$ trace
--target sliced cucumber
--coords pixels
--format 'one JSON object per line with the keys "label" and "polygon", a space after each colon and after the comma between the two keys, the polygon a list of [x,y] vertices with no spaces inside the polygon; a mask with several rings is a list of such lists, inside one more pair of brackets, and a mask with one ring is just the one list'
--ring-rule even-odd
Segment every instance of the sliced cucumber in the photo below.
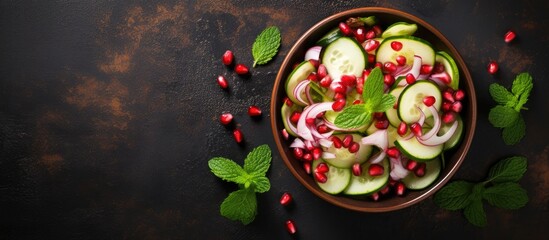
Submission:
{"label": "sliced cucumber", "polygon": [[[336,148],[332,145],[331,147],[327,148],[323,148],[323,151],[334,154],[336,158],[326,159],[323,160],[327,162],[334,166],[341,168],[349,168],[355,163],[362,163],[366,161],[370,155],[372,151],[372,145],[365,145],[361,144],[362,135],[354,133],[356,134],[351,134],[354,142],[359,142],[360,146],[359,150],[355,153],[348,152],[348,148],[340,147],[342,148]],[[342,140],[346,134],[333,134]]]}
{"label": "sliced cucumber", "polygon": [[322,46],[322,47],[326,46],[344,35],[339,29],[340,28],[335,28],[329,32],[325,35],[319,40],[317,41],[316,45]]}
{"label": "sliced cucumber", "polygon": [[406,177],[402,179],[402,181],[408,189],[417,190],[423,189],[431,185],[438,177],[441,171],[441,162],[439,158],[437,158],[430,161],[426,162],[425,173],[422,177],[418,177],[413,173],[409,173]]}
{"label": "sliced cucumber", "polygon": [[[401,121],[401,120],[398,115],[397,109],[396,109],[392,107],[385,111],[385,113],[390,124],[394,127],[398,127]],[[397,102],[398,102],[399,97],[402,92],[404,88],[405,87],[397,87],[393,89],[388,93],[390,94],[394,96],[395,96]]]}
{"label": "sliced cucumber", "polygon": [[[326,192],[330,194],[338,194],[342,192],[349,185],[351,177],[351,172],[350,168],[338,168],[328,163],[329,170],[326,174],[327,180],[325,183],[321,183],[315,180],[320,188]],[[316,160],[313,160],[312,169],[316,169],[317,166],[324,161],[320,159]]]}
{"label": "sliced cucumber", "polygon": [[369,175],[368,170],[371,164],[368,162],[362,164],[362,175],[358,176],[351,175],[351,179],[349,184],[343,192],[344,194],[353,195],[358,195],[371,194],[378,191],[384,187],[388,183],[389,179],[390,167],[388,158],[384,158],[381,163],[385,170],[383,174],[379,176],[373,176]]}
{"label": "sliced cucumber", "polygon": [[[458,115],[456,115],[456,120],[458,123],[458,125],[456,130],[449,140],[444,143],[444,148],[442,149],[446,150],[451,149],[458,145],[458,144],[461,140],[463,133],[463,122],[462,118]],[[448,131],[452,124],[445,124],[443,123],[438,133],[438,135],[442,135]]]}
{"label": "sliced cucumber", "polygon": [[340,79],[342,75],[354,75],[358,77],[362,76],[363,70],[367,67],[368,61],[368,56],[364,49],[355,39],[348,37],[340,37],[322,49],[320,60],[326,67],[328,74],[334,79]]}
{"label": "sliced cucumber", "polygon": [[394,142],[400,137],[397,132],[397,128],[390,125],[387,129],[388,139],[388,147],[390,148],[395,146]]}
{"label": "sliced cucumber", "polygon": [[421,144],[415,137],[406,140],[399,138],[394,142],[396,147],[400,150],[400,152],[409,158],[418,161],[422,161],[422,162],[431,160],[435,158],[441,154],[443,150],[443,144],[433,146],[429,146]]}
{"label": "sliced cucumber", "polygon": [[436,57],[435,61],[438,63],[443,64],[445,70],[449,75],[451,77],[451,81],[449,85],[448,86],[456,91],[459,87],[459,70],[453,58],[447,53],[443,51],[440,51],[436,53]]}
{"label": "sliced cucumber", "polygon": [[[290,74],[286,81],[285,86],[286,93],[289,99],[296,104],[302,106],[306,106],[298,101],[294,94],[294,90],[298,84],[302,81],[306,80],[309,75],[316,70],[315,66],[309,61],[304,61],[298,65]],[[305,93],[302,93],[302,98],[304,99],[306,98]]]}
{"label": "sliced cucumber", "polygon": [[[434,66],[435,60],[435,51],[430,43],[420,38],[411,36],[395,36],[393,37],[388,37],[381,43],[376,52],[376,61],[381,63],[390,62],[397,64],[396,59],[399,55],[403,56],[407,59],[406,64],[408,65],[412,65],[414,60],[414,55],[419,55],[422,59],[422,64],[426,64]],[[395,51],[391,46],[391,43],[395,41],[402,43],[402,47],[399,51]]]}
{"label": "sliced cucumber", "polygon": [[396,22],[388,27],[387,28],[382,34],[381,38],[386,38],[394,36],[400,36],[405,35],[410,36],[414,34],[417,30],[417,25],[413,23],[400,22]]}
{"label": "sliced cucumber", "polygon": [[398,117],[403,121],[409,124],[416,122],[420,119],[421,115],[420,109],[424,113],[426,118],[432,116],[432,112],[428,108],[423,102],[423,98],[427,96],[432,96],[435,98],[435,102],[433,106],[439,110],[442,102],[441,92],[437,85],[431,81],[425,80],[421,80],[405,87],[399,97],[398,102]]}
{"label": "sliced cucumber", "polygon": [[[286,119],[295,111],[300,109],[300,107],[295,104],[293,104],[290,108],[287,104],[283,104],[281,108],[281,118],[282,116],[284,126],[287,132],[291,135],[295,137],[298,137],[298,134],[291,130],[290,126],[287,125],[292,123],[286,121]],[[292,126],[295,128],[298,126],[294,125]]]}

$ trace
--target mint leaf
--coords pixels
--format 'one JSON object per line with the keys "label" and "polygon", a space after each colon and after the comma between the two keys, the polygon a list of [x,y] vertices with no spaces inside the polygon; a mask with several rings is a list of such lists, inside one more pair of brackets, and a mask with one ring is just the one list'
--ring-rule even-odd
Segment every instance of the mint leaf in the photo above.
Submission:
{"label": "mint leaf", "polygon": [[268,178],[264,176],[253,176],[252,181],[254,185],[254,191],[260,193],[267,192],[269,189],[270,191],[270,186],[271,186]]}
{"label": "mint leaf", "polygon": [[216,157],[208,161],[208,165],[213,173],[218,177],[226,181],[234,182],[240,184],[245,184],[250,177],[241,167],[240,165],[229,159],[224,158],[220,157]]}
{"label": "mint leaf", "polygon": [[380,103],[372,109],[372,112],[384,112],[389,109],[393,107],[395,103],[396,99],[396,97],[390,94],[384,94]]}
{"label": "mint leaf", "polygon": [[449,210],[457,210],[465,208],[470,202],[470,196],[475,185],[476,184],[465,181],[456,181],[447,185],[435,194],[434,198],[434,202],[440,207]]}
{"label": "mint leaf", "polygon": [[223,202],[221,205],[220,210],[221,215],[229,219],[241,221],[245,225],[251,223],[254,219],[256,215],[257,209],[257,205],[255,192],[249,189],[241,189],[231,193]]}
{"label": "mint leaf", "polygon": [[381,103],[384,92],[383,74],[380,68],[376,66],[370,73],[365,81],[363,88],[363,99],[366,103],[367,109],[371,110]]}
{"label": "mint leaf", "polygon": [[351,105],[344,108],[340,114],[338,114],[334,122],[335,125],[342,128],[356,128],[370,124],[371,120],[372,120],[372,116],[371,112],[367,111],[365,104],[358,104],[354,105]]}
{"label": "mint leaf", "polygon": [[528,73],[519,73],[515,78],[513,82],[511,92],[515,95],[524,95],[522,94],[528,95],[533,87],[532,78],[530,74]]}
{"label": "mint leaf", "polygon": [[281,39],[281,34],[279,29],[275,26],[271,26],[263,30],[256,38],[253,44],[252,49],[252,53],[254,60],[253,66],[265,64],[273,58],[277,53],[280,45]]}
{"label": "mint leaf", "polygon": [[489,90],[490,94],[495,101],[499,104],[504,105],[509,107],[513,107],[516,105],[516,101],[514,95],[501,85],[496,83],[492,83],[489,87]]}
{"label": "mint leaf", "polygon": [[489,172],[489,182],[495,183],[512,182],[518,182],[522,177],[526,171],[527,167],[527,159],[524,157],[514,156],[516,157],[511,157],[500,161],[493,166],[491,168]]}
{"label": "mint leaf", "polygon": [[515,111],[513,108],[505,106],[499,105],[491,109],[489,113],[489,120],[490,122],[494,127],[503,128],[510,126],[515,122],[519,115],[519,112]]}
{"label": "mint leaf", "polygon": [[264,144],[257,147],[252,150],[248,155],[244,161],[244,169],[247,173],[252,174],[256,174],[265,175],[270,166],[271,162],[271,151],[268,145]]}
{"label": "mint leaf", "polygon": [[515,123],[511,124],[509,127],[503,128],[502,134],[502,138],[503,138],[505,144],[509,145],[513,145],[519,142],[525,136],[526,132],[526,125],[522,116],[520,114],[519,116],[515,122]]}
{"label": "mint leaf", "polygon": [[478,200],[472,201],[471,203],[464,208],[464,214],[467,220],[474,225],[479,227],[483,227],[487,224],[487,220],[485,212],[483,208],[483,203],[480,199]]}
{"label": "mint leaf", "polygon": [[498,184],[490,187],[485,190],[482,195],[484,199],[488,201],[488,203],[496,207],[507,209],[518,209],[526,205],[529,199],[526,192],[519,184],[512,182],[505,182],[507,183]]}

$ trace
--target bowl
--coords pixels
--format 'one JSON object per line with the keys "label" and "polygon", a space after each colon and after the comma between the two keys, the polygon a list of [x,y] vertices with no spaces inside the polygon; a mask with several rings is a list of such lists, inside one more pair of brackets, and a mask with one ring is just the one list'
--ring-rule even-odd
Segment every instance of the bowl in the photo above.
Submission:
{"label": "bowl", "polygon": [[[472,141],[476,125],[477,111],[475,91],[471,76],[464,61],[457,50],[441,32],[423,20],[411,14],[394,9],[374,7],[363,7],[349,10],[334,14],[320,21],[304,33],[295,43],[289,51],[281,65],[274,84],[270,109],[272,130],[277,148],[286,166],[297,180],[315,195],[328,202],[337,206],[352,210],[363,212],[388,212],[408,207],[418,203],[428,198],[447,183],[457,171],[464,160]],[[402,196],[396,196],[380,199],[376,201],[369,198],[354,197],[340,194],[336,195],[329,194],[321,190],[311,175],[306,172],[301,161],[296,159],[289,147],[292,141],[284,138],[282,131],[284,127],[280,111],[286,95],[284,87],[285,82],[296,63],[302,62],[307,49],[315,44],[317,40],[329,31],[337,27],[339,23],[351,17],[365,17],[375,15],[383,29],[390,24],[401,21],[417,24],[418,29],[414,35],[422,38],[430,42],[436,50],[444,50],[453,57],[459,69],[460,79],[460,88],[465,91],[466,95],[462,102],[464,107],[460,114],[464,123],[464,129],[461,143],[452,150],[445,153],[445,165],[436,181],[428,187],[422,190],[408,191]]]}

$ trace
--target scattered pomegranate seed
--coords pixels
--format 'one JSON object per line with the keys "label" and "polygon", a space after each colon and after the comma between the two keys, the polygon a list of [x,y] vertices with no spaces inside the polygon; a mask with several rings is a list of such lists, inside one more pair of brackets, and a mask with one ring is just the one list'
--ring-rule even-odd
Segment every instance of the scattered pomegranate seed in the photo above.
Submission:
{"label": "scattered pomegranate seed", "polygon": [[449,112],[445,112],[442,116],[442,121],[447,124],[452,123],[456,120],[456,116],[454,112],[448,111]]}
{"label": "scattered pomegranate seed", "polygon": [[228,87],[228,83],[225,77],[221,75],[220,74],[217,78],[217,82],[222,89],[227,89]]}
{"label": "scattered pomegranate seed", "polygon": [[383,174],[384,172],[384,167],[378,164],[371,164],[368,169],[368,174],[371,176],[379,176]]}
{"label": "scattered pomegranate seed", "polygon": [[241,143],[243,140],[243,135],[241,130],[237,128],[233,130],[233,136],[235,140],[237,143]]}
{"label": "scattered pomegranate seed", "polygon": [[380,43],[380,42],[374,39],[370,39],[366,41],[362,44],[362,45],[366,52],[370,52],[374,51],[379,47]]}
{"label": "scattered pomegranate seed", "polygon": [[231,123],[233,119],[233,115],[231,113],[225,112],[227,113],[222,113],[220,116],[220,120],[221,124],[226,125],[230,124]]}
{"label": "scattered pomegranate seed", "polygon": [[425,175],[426,171],[426,163],[419,163],[417,167],[414,171],[414,174],[419,177],[421,177]]}
{"label": "scattered pomegranate seed", "polygon": [[309,162],[313,160],[313,157],[311,153],[304,153],[302,159],[303,160]]}
{"label": "scattered pomegranate seed", "polygon": [[386,85],[390,87],[391,86],[395,83],[395,78],[390,74],[385,74],[383,80]]}
{"label": "scattered pomegranate seed", "polygon": [[396,61],[399,66],[404,66],[406,64],[406,60],[407,60],[405,56],[401,55],[397,56],[395,60],[396,60]]}
{"label": "scattered pomegranate seed", "polygon": [[328,75],[327,70],[324,64],[320,64],[317,69],[317,75],[319,79],[321,79],[327,76]]}
{"label": "scattered pomegranate seed", "polygon": [[401,122],[398,127],[397,129],[397,133],[401,136],[404,136],[406,133],[408,129],[408,127],[406,123],[405,122]]}
{"label": "scattered pomegranate seed", "polygon": [[394,63],[390,62],[387,62],[383,64],[383,70],[388,73],[392,73],[392,72],[396,71],[397,67]]}
{"label": "scattered pomegranate seed", "polygon": [[410,128],[413,134],[419,137],[423,136],[422,135],[422,126],[418,123],[417,122],[412,124],[411,123]]}
{"label": "scattered pomegranate seed", "polygon": [[442,108],[443,112],[447,112],[451,110],[452,102],[446,101],[444,101],[442,105]]}
{"label": "scattered pomegranate seed", "polygon": [[320,63],[319,62],[318,60],[313,59],[309,59],[309,61],[316,69],[318,68]]}
{"label": "scattered pomegranate seed", "polygon": [[228,66],[232,64],[233,62],[234,56],[232,51],[228,50],[223,54],[222,59],[222,61],[224,65]]}
{"label": "scattered pomegranate seed", "polygon": [[305,121],[307,125],[315,125],[316,119],[314,118],[307,118]]}
{"label": "scattered pomegranate seed", "polygon": [[364,42],[367,38],[366,33],[366,29],[363,27],[357,27],[353,32],[354,36],[359,43],[360,43]]}
{"label": "scattered pomegranate seed", "polygon": [[379,191],[380,193],[384,195],[388,193],[389,193],[390,189],[390,187],[391,186],[387,185]]}
{"label": "scattered pomegranate seed", "polygon": [[433,96],[427,96],[423,98],[423,103],[428,107],[432,106],[436,101],[435,97]]}
{"label": "scattered pomegranate seed", "polygon": [[352,87],[356,85],[356,76],[354,75],[342,75],[341,77],[341,81],[344,86]]}
{"label": "scattered pomegranate seed", "polygon": [[315,160],[316,160],[320,159],[322,154],[322,150],[319,148],[314,148],[316,149],[313,149],[312,153],[314,161]]}
{"label": "scattered pomegranate seed", "polygon": [[417,167],[418,166],[418,162],[411,159],[408,159],[407,164],[406,162],[405,168],[410,171],[414,171]]}
{"label": "scattered pomegranate seed", "polygon": [[327,181],[327,177],[325,173],[322,173],[315,171],[314,174],[315,179],[319,182],[321,183],[325,183]]}
{"label": "scattered pomegranate seed", "polygon": [[375,62],[375,55],[371,54],[368,54],[368,63],[372,64],[373,63]]}
{"label": "scattered pomegranate seed", "polygon": [[340,22],[339,27],[340,31],[346,36],[351,36],[349,35],[353,34],[353,32],[350,26],[348,25],[344,22]]}
{"label": "scattered pomegranate seed", "polygon": [[442,97],[447,101],[451,103],[453,103],[455,101],[454,97],[452,93],[448,91],[444,91],[442,94]]}
{"label": "scattered pomegranate seed", "polygon": [[316,73],[313,72],[309,74],[307,78],[307,80],[309,80],[315,82],[318,80],[318,77]]}
{"label": "scattered pomegranate seed", "polygon": [[285,140],[288,140],[289,138],[289,134],[286,129],[282,129],[281,132],[281,133]]}
{"label": "scattered pomegranate seed", "polygon": [[366,39],[372,39],[376,37],[376,32],[374,30],[371,30],[367,31],[365,35]]}
{"label": "scattered pomegranate seed", "polygon": [[323,162],[318,164],[315,170],[315,172],[323,173],[327,173],[329,171],[329,167],[325,162],[324,164]]}
{"label": "scattered pomegranate seed", "polygon": [[433,68],[433,66],[427,64],[423,64],[420,69],[420,74],[430,74],[432,72]]}
{"label": "scattered pomegranate seed", "polygon": [[386,119],[386,116],[384,112],[374,112],[373,115],[374,119],[378,119],[376,120],[382,119]]}
{"label": "scattered pomegranate seed", "polygon": [[399,158],[400,156],[400,151],[395,147],[389,147],[391,148],[387,148],[386,152],[387,156],[389,156],[391,158]]}
{"label": "scattered pomegranate seed", "polygon": [[293,148],[293,152],[292,150],[294,156],[296,159],[300,159],[302,158],[304,153],[303,150],[304,149],[298,148]]}
{"label": "scattered pomegranate seed", "polygon": [[457,113],[461,112],[462,108],[462,106],[461,101],[457,101],[453,103],[451,107],[452,111],[456,112]]}
{"label": "scattered pomegranate seed", "polygon": [[391,44],[391,48],[396,51],[400,51],[402,49],[403,45],[401,42],[397,41],[392,41]]}
{"label": "scattered pomegranate seed", "polygon": [[389,121],[386,119],[380,119],[375,122],[375,127],[378,129],[387,129],[389,125]]}
{"label": "scattered pomegranate seed", "polygon": [[352,172],[354,176],[358,176],[362,175],[362,167],[360,163],[354,163],[352,166]]}
{"label": "scattered pomegranate seed", "polygon": [[285,104],[289,107],[292,107],[293,106],[293,102],[287,97],[286,96],[283,100],[284,104]]}
{"label": "scattered pomegranate seed", "polygon": [[371,72],[371,69],[365,69],[364,71],[363,69],[362,80],[363,81],[362,84],[364,83],[364,79],[368,79],[367,78]]}
{"label": "scattered pomegranate seed", "polygon": [[249,72],[249,68],[243,64],[237,64],[235,67],[235,72],[239,75],[247,75]]}
{"label": "scattered pomegranate seed", "polygon": [[340,111],[345,107],[346,101],[344,98],[339,98],[341,99],[337,99],[332,105],[332,110],[338,112]]}
{"label": "scattered pomegranate seed", "polygon": [[332,82],[332,80],[330,76],[328,75],[326,76],[319,81],[320,86],[325,88],[329,88]]}
{"label": "scattered pomegranate seed", "polygon": [[376,62],[374,65],[374,69],[376,67],[382,69],[383,68],[383,64],[380,62]]}
{"label": "scattered pomegranate seed", "polygon": [[336,136],[331,136],[330,139],[332,142],[334,147],[338,149],[342,147],[342,143],[341,139],[340,139]]}
{"label": "scattered pomegranate seed", "polygon": [[346,99],[346,95],[344,93],[336,92],[334,95],[333,99],[335,100],[342,99]]}
{"label": "scattered pomegranate seed", "polygon": [[301,116],[301,112],[297,111],[295,111],[295,113],[294,111],[290,117],[290,121],[294,124],[297,124]]}
{"label": "scattered pomegranate seed", "polygon": [[297,231],[296,227],[293,221],[291,220],[287,220],[285,224],[286,228],[286,229],[289,233],[293,235],[293,233],[294,235]]}
{"label": "scattered pomegranate seed", "polygon": [[284,206],[288,206],[292,201],[293,200],[291,194],[287,192],[284,192],[281,197],[280,200],[280,204]]}
{"label": "scattered pomegranate seed", "polygon": [[303,167],[305,171],[307,174],[311,174],[311,162],[303,162]]}
{"label": "scattered pomegranate seed", "polygon": [[440,73],[444,72],[445,68],[444,65],[437,62],[438,63],[435,63],[433,70],[434,73]]}
{"label": "scattered pomegranate seed", "polygon": [[454,92],[453,96],[456,101],[460,101],[464,99],[465,96],[465,92],[463,90],[459,89]]}
{"label": "scattered pomegranate seed", "polygon": [[514,31],[510,30],[509,31],[508,30],[504,36],[504,41],[507,43],[509,43],[515,39],[516,35],[516,33]]}
{"label": "scattered pomegranate seed", "polygon": [[350,153],[354,153],[358,152],[359,148],[360,150],[360,144],[358,142],[354,142],[349,146],[348,150]]}
{"label": "scattered pomegranate seed", "polygon": [[322,125],[317,126],[317,131],[321,134],[323,134],[329,132],[331,130],[327,125],[323,124],[320,124]]}
{"label": "scattered pomegranate seed", "polygon": [[405,192],[406,187],[405,186],[402,182],[399,182],[395,185],[396,189],[396,194],[399,196],[403,196]]}
{"label": "scattered pomegranate seed", "polygon": [[262,112],[260,108],[258,106],[252,105],[248,107],[248,115],[252,117],[254,117],[261,116]]}
{"label": "scattered pomegranate seed", "polygon": [[380,196],[379,197],[379,193],[376,192],[374,193],[369,197],[371,197],[373,201],[378,201]]}
{"label": "scattered pomegranate seed", "polygon": [[354,100],[352,104],[355,105],[361,104],[362,102],[362,100],[361,99],[358,99]]}
{"label": "scattered pomegranate seed", "polygon": [[408,73],[405,78],[407,83],[410,84],[412,84],[416,82],[416,78],[415,77],[412,73]]}
{"label": "scattered pomegranate seed", "polygon": [[490,63],[488,65],[488,71],[490,74],[494,74],[498,72],[499,68],[498,64],[494,61],[490,61]]}
{"label": "scattered pomegranate seed", "polygon": [[344,148],[348,148],[351,144],[353,141],[353,136],[349,134],[347,134],[347,136],[346,134],[342,140],[342,145]]}

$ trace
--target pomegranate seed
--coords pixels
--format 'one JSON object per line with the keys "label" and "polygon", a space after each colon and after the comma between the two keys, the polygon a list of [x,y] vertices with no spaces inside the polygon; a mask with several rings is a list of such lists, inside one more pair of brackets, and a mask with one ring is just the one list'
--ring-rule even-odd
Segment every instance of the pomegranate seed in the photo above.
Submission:
{"label": "pomegranate seed", "polygon": [[227,89],[228,87],[228,83],[225,77],[220,75],[217,78],[217,82],[222,89]]}
{"label": "pomegranate seed", "polygon": [[243,140],[243,135],[241,130],[237,128],[233,130],[233,136],[235,140],[237,143],[241,143]]}
{"label": "pomegranate seed", "polygon": [[332,105],[332,110],[338,112],[340,111],[345,107],[346,101],[344,98],[339,98],[341,99],[337,99]]}
{"label": "pomegranate seed", "polygon": [[452,93],[448,91],[444,91],[442,95],[443,98],[447,101],[453,103],[455,100]]}
{"label": "pomegranate seed", "polygon": [[352,87],[356,85],[356,76],[352,75],[342,75],[341,77],[341,81],[344,86]]}
{"label": "pomegranate seed", "polygon": [[334,147],[338,149],[342,147],[342,143],[341,139],[340,139],[336,136],[331,136],[330,139],[332,142]]}
{"label": "pomegranate seed", "polygon": [[464,99],[465,95],[464,91],[460,89],[458,89],[458,90],[454,92],[453,96],[456,101],[460,101]]}
{"label": "pomegranate seed", "polygon": [[509,43],[515,39],[516,35],[516,33],[514,31],[510,30],[509,31],[508,30],[504,36],[504,41],[507,43]]}
{"label": "pomegranate seed", "polygon": [[335,100],[342,99],[346,99],[346,98],[345,94],[338,92],[337,91],[334,95],[333,99]]}
{"label": "pomegranate seed", "polygon": [[309,162],[313,160],[313,157],[311,153],[306,153],[304,154],[303,155],[302,160]]}
{"label": "pomegranate seed", "polygon": [[374,31],[376,35],[376,37],[381,35],[382,31],[380,26],[378,25],[374,25],[372,28],[373,32]]}
{"label": "pomegranate seed", "polygon": [[320,80],[321,79],[327,76],[328,75],[327,70],[324,64],[320,64],[317,69],[317,76]]}
{"label": "pomegranate seed", "polygon": [[332,90],[336,93],[338,93],[345,94],[347,90],[348,89],[339,82],[335,82],[330,86]]}
{"label": "pomegranate seed", "polygon": [[424,163],[419,163],[417,167],[414,171],[414,174],[419,177],[421,177],[425,175],[426,171],[426,164]]}
{"label": "pomegranate seed", "polygon": [[379,47],[380,43],[380,42],[374,39],[370,39],[370,40],[365,41],[362,45],[366,52],[372,52],[376,50]]}
{"label": "pomegranate seed", "polygon": [[442,116],[442,121],[447,124],[452,123],[456,120],[456,117],[454,112],[448,111],[450,112],[445,112]]}
{"label": "pomegranate seed", "polygon": [[352,172],[354,176],[358,176],[362,175],[362,165],[361,167],[360,163],[354,163],[352,166]]}
{"label": "pomegranate seed", "polygon": [[305,171],[307,174],[311,174],[311,162],[303,162],[303,167]]}
{"label": "pomegranate seed", "polygon": [[292,201],[293,200],[291,195],[289,194],[291,193],[285,192],[284,192],[281,197],[280,200],[280,204],[284,206],[288,206]]}
{"label": "pomegranate seed", "polygon": [[248,107],[248,115],[252,117],[254,117],[261,116],[262,112],[260,108],[258,106],[252,105]]}
{"label": "pomegranate seed", "polygon": [[388,73],[392,73],[392,72],[396,71],[397,67],[394,63],[390,62],[387,62],[383,64],[383,70]]}
{"label": "pomegranate seed", "polygon": [[232,51],[228,50],[223,54],[222,59],[222,61],[224,65],[228,66],[232,64],[233,62],[234,56]]}
{"label": "pomegranate seed", "polygon": [[418,166],[418,162],[411,159],[409,159],[406,164],[405,167],[406,169],[410,171],[414,171],[417,167]]}
{"label": "pomegranate seed", "polygon": [[384,167],[378,164],[371,164],[369,167],[368,172],[370,176],[379,176],[383,174],[384,172]]}
{"label": "pomegranate seed", "polygon": [[433,73],[440,73],[444,72],[445,68],[443,64],[437,63],[436,62],[433,69]]}
{"label": "pomegranate seed", "polygon": [[320,86],[324,87],[325,88],[329,88],[332,82],[332,80],[330,76],[328,75],[326,76],[319,81]]}
{"label": "pomegranate seed", "polygon": [[350,153],[354,153],[358,152],[359,148],[360,150],[360,144],[358,142],[354,142],[349,146],[348,150]]}
{"label": "pomegranate seed", "polygon": [[321,162],[323,163],[319,163],[315,170],[315,172],[323,173],[327,173],[329,170],[329,166],[325,163]]}
{"label": "pomegranate seed", "polygon": [[396,51],[400,51],[402,49],[403,45],[401,42],[397,41],[392,41],[391,44],[391,48]]}
{"label": "pomegranate seed", "polygon": [[389,185],[392,187],[394,187],[396,184],[398,182],[390,177],[389,180]]}
{"label": "pomegranate seed", "polygon": [[408,129],[408,127],[406,123],[404,122],[400,122],[400,123],[397,129],[397,133],[401,136],[404,136],[406,133]]}
{"label": "pomegranate seed", "polygon": [[371,197],[373,201],[378,201],[380,196],[379,197],[379,193],[376,192],[374,193],[369,197]]}
{"label": "pomegranate seed", "polygon": [[293,149],[293,154],[295,158],[300,159],[303,157],[304,153],[302,148],[296,148],[298,147],[294,148]]}
{"label": "pomegranate seed", "polygon": [[235,72],[239,75],[246,75],[250,72],[249,71],[248,67],[243,64],[237,64],[235,67]]}
{"label": "pomegranate seed", "polygon": [[289,138],[289,134],[286,129],[282,129],[281,132],[282,135],[285,140],[288,140]]}
{"label": "pomegranate seed", "polygon": [[446,101],[444,101],[442,105],[442,108],[443,112],[447,112],[451,110],[452,102]]}
{"label": "pomegranate seed", "polygon": [[422,135],[422,126],[418,123],[417,122],[412,124],[411,123],[410,128],[413,134],[419,137],[423,136]]}
{"label": "pomegranate seed", "polygon": [[318,60],[313,59],[309,59],[309,61],[316,69],[318,68],[320,63],[319,62]]}
{"label": "pomegranate seed", "polygon": [[384,112],[374,112],[373,115],[374,118],[378,120],[381,119],[386,119],[386,116]]}
{"label": "pomegranate seed", "polygon": [[497,73],[497,72],[499,68],[498,64],[494,61],[491,61],[488,65],[488,71],[490,74],[494,74]]}
{"label": "pomegranate seed", "polygon": [[318,160],[321,156],[322,154],[322,150],[319,148],[315,148],[314,150],[313,148],[312,155],[314,160]]}
{"label": "pomegranate seed", "polygon": [[366,39],[372,39],[376,37],[376,32],[374,30],[371,30],[367,31],[365,35]]}
{"label": "pomegranate seed", "polygon": [[457,101],[453,103],[451,107],[452,111],[456,112],[457,113],[461,112],[462,108],[462,105],[460,101]]}
{"label": "pomegranate seed", "polygon": [[380,193],[384,195],[388,193],[389,193],[390,189],[390,187],[391,186],[387,185],[379,191]]}
{"label": "pomegranate seed", "polygon": [[287,220],[285,224],[286,228],[289,233],[293,235],[294,234],[298,231],[297,230],[293,221],[291,220]]}
{"label": "pomegranate seed", "polygon": [[231,123],[233,119],[233,115],[232,114],[227,112],[228,113],[222,113],[220,116],[220,120],[221,124],[226,125],[230,124]]}
{"label": "pomegranate seed", "polygon": [[353,32],[350,26],[345,23],[346,22],[342,22],[339,24],[339,28],[342,33],[346,36],[350,36]]}
{"label": "pomegranate seed", "polygon": [[283,101],[284,101],[284,105],[285,103],[288,107],[292,107],[293,106],[293,102],[287,97],[285,97]]}
{"label": "pomegranate seed", "polygon": [[354,36],[359,43],[360,43],[364,42],[367,38],[367,36],[366,31],[364,27],[357,27],[353,32]]}
{"label": "pomegranate seed", "polygon": [[395,186],[396,186],[396,194],[399,196],[403,196],[405,192],[406,187],[405,186],[402,182],[398,182]]}
{"label": "pomegranate seed", "polygon": [[432,72],[433,68],[433,66],[427,64],[423,64],[420,69],[420,74],[430,74]]}
{"label": "pomegranate seed", "polygon": [[317,131],[321,134],[323,134],[329,132],[331,130],[327,125],[323,124],[320,124],[322,125],[317,126]]}
{"label": "pomegranate seed", "polygon": [[400,156],[400,151],[395,147],[391,147],[386,150],[387,157],[388,155],[391,158],[399,158]]}
{"label": "pomegranate seed", "polygon": [[356,88],[356,92],[361,95],[362,95],[363,91],[363,89],[364,85],[362,84],[357,84]]}
{"label": "pomegranate seed", "polygon": [[354,100],[352,104],[355,105],[363,103],[362,102],[362,100],[358,99],[356,100]]}
{"label": "pomegranate seed", "polygon": [[306,118],[305,122],[307,123],[305,124],[311,125],[315,125],[316,119],[314,118]]}
{"label": "pomegranate seed", "polygon": [[307,80],[309,80],[315,82],[318,80],[317,74],[313,72],[314,73],[310,73],[307,78]]}
{"label": "pomegranate seed", "polygon": [[383,79],[384,83],[388,86],[392,86],[395,82],[395,78],[390,74],[385,74]]}
{"label": "pomegranate seed", "polygon": [[294,111],[290,117],[290,121],[295,124],[297,124],[301,116],[301,112],[297,111],[295,111],[295,113]]}
{"label": "pomegranate seed", "polygon": [[347,136],[346,134],[342,140],[342,145],[344,148],[348,148],[351,144],[353,141],[353,136],[349,134],[347,134]]}
{"label": "pomegranate seed", "polygon": [[405,78],[407,83],[410,84],[412,84],[416,82],[416,78],[415,77],[412,73],[408,73]]}
{"label": "pomegranate seed", "polygon": [[325,183],[327,181],[327,177],[325,173],[322,173],[315,171],[314,174],[316,180],[321,183]]}
{"label": "pomegranate seed", "polygon": [[400,66],[404,66],[406,64],[406,60],[407,60],[405,56],[400,55],[398,56],[397,56],[395,60],[396,60],[397,64]]}
{"label": "pomegranate seed", "polygon": [[371,69],[366,69],[364,70],[363,71],[362,78],[363,82],[361,83],[364,83],[364,79],[368,79],[367,78],[371,72]]}
{"label": "pomegranate seed", "polygon": [[382,69],[383,68],[383,64],[380,62],[376,62],[374,65],[374,69],[376,67]]}
{"label": "pomegranate seed", "polygon": [[375,123],[375,127],[378,129],[387,129],[389,125],[389,121],[386,119],[380,119],[382,120],[377,120]]}
{"label": "pomegranate seed", "polygon": [[433,96],[427,96],[423,98],[423,103],[428,107],[432,106],[436,101],[435,97]]}
{"label": "pomegranate seed", "polygon": [[372,64],[373,63],[375,62],[375,55],[371,54],[368,54],[368,63]]}

